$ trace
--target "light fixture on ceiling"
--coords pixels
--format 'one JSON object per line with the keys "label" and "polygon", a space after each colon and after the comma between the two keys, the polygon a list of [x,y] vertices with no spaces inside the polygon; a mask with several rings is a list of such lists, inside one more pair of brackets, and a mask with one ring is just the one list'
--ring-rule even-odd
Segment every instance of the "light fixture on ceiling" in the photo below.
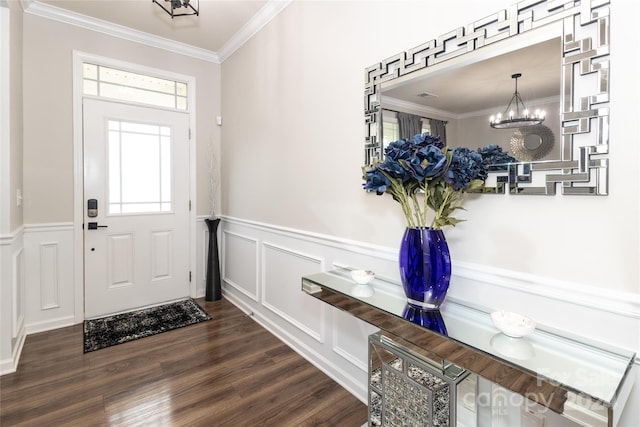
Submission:
{"label": "light fixture on ceiling", "polygon": [[[177,16],[199,15],[199,0],[196,0],[196,6],[194,7],[191,0],[152,0],[152,2],[156,4],[162,8],[166,13],[170,15],[172,19]],[[170,7],[165,7],[162,2],[168,3]],[[180,12],[181,7],[187,10]]]}
{"label": "light fixture on ceiling", "polygon": [[504,113],[499,113],[496,115],[490,117],[490,127],[497,129],[505,129],[518,128],[540,124],[544,121],[544,111],[536,110],[532,115],[526,107],[518,91],[517,82],[522,75],[521,73],[516,73],[511,76],[515,81],[515,91]]}

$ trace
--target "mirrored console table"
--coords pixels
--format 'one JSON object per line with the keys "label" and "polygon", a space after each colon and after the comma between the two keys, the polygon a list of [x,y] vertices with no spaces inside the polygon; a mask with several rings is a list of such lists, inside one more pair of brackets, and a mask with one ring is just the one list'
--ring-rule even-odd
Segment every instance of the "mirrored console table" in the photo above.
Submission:
{"label": "mirrored console table", "polygon": [[[375,386],[375,369],[389,368],[393,374],[397,357],[414,356],[421,366],[427,367],[453,387],[464,387],[472,393],[478,406],[478,394],[483,382],[504,389],[543,410],[550,410],[572,425],[615,427],[635,380],[634,353],[542,326],[537,327],[532,334],[522,338],[511,338],[501,333],[491,322],[489,309],[461,302],[448,297],[440,310],[418,316],[407,304],[400,285],[377,277],[369,283],[375,291],[371,297],[356,297],[352,295],[356,283],[352,280],[348,269],[338,269],[302,277],[302,290],[312,296],[352,315],[380,329],[370,340],[369,383],[370,425],[372,405],[371,395],[379,392]],[[474,416],[486,420],[472,425],[491,425],[492,414],[483,413],[482,408],[473,408]],[[451,420],[457,419],[454,413],[470,403],[458,393],[458,404],[453,406]],[[535,419],[534,413],[531,420],[522,419],[522,425],[551,425]],[[394,354],[386,358],[371,356],[372,350],[377,354]],[[405,369],[396,372],[402,375],[409,375]]]}

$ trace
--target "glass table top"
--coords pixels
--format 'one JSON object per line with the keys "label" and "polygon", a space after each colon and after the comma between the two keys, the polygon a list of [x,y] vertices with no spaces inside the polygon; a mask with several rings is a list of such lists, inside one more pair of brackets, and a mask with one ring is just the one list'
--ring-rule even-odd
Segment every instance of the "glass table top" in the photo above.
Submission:
{"label": "glass table top", "polygon": [[[448,297],[439,311],[441,318],[428,323],[430,331],[440,334],[445,334],[449,339],[491,356],[519,369],[561,385],[568,390],[587,395],[612,406],[633,363],[636,354],[579,337],[538,326],[532,334],[521,338],[512,338],[500,332],[492,323],[489,309],[473,306]],[[350,298],[395,317],[410,321],[412,316],[400,285],[377,277],[369,283],[375,291],[371,297],[355,297],[352,293],[356,284],[351,278],[349,269],[340,269],[303,277],[303,290],[312,295],[324,289]]]}

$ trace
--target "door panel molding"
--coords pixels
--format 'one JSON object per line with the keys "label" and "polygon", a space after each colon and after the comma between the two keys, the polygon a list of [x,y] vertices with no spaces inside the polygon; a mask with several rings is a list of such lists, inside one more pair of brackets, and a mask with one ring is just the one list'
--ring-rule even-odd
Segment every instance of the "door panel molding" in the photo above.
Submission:
{"label": "door panel molding", "polygon": [[107,236],[107,271],[108,279],[107,283],[109,288],[117,288],[127,286],[133,285],[133,265],[135,261],[134,257],[133,244],[134,236],[130,233]]}
{"label": "door panel molding", "polygon": [[171,249],[173,245],[172,232],[171,230],[165,230],[161,231],[151,231],[151,238],[152,241],[150,259],[151,257],[151,281],[158,281],[172,278],[172,253]]}

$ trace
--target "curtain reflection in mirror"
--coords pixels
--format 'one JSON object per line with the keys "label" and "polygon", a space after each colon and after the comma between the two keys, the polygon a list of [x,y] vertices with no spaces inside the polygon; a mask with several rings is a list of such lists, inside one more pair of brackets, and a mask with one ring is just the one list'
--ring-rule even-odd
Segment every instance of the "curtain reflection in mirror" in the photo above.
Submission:
{"label": "curtain reflection in mirror", "polygon": [[440,120],[384,108],[383,111],[383,126],[382,139],[385,147],[391,142],[401,139],[411,139],[414,135],[426,133],[440,137],[442,141],[446,144],[446,127],[447,121]]}
{"label": "curtain reflection in mirror", "polygon": [[[391,142],[406,138],[411,139],[414,135],[419,134],[427,133],[431,134],[431,129],[429,123],[430,119],[422,116],[415,115],[386,108],[382,109],[383,125],[382,139],[385,147]],[[410,129],[403,132],[400,127],[399,115],[407,115],[419,118],[419,126],[416,131]]]}
{"label": "curtain reflection in mirror", "polygon": [[447,144],[446,135],[446,126],[447,122],[445,121],[434,119],[429,119],[430,130],[431,135],[440,137],[442,141],[445,145]]}
{"label": "curtain reflection in mirror", "polygon": [[414,135],[422,133],[422,117],[407,113],[399,112],[397,114],[397,118],[399,126],[399,133],[401,139],[411,139]]}

